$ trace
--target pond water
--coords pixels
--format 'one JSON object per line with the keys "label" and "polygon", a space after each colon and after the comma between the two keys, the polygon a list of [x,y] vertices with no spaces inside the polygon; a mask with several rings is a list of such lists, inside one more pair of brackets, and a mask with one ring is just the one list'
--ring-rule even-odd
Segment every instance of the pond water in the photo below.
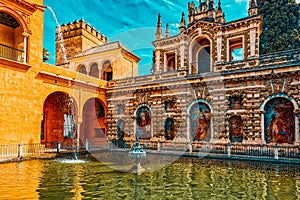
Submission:
{"label": "pond water", "polygon": [[[206,159],[188,158],[176,158],[169,156],[147,155],[148,158],[142,163],[147,172],[138,175],[125,172],[126,168],[130,168],[130,165],[122,163],[123,170],[119,171],[121,167],[120,162],[109,162],[111,158],[107,155],[97,155],[108,158],[100,161],[97,157],[89,158],[89,162],[61,162],[61,160],[34,160],[15,163],[6,163],[0,164],[0,169],[2,177],[0,180],[0,199],[103,199],[107,200],[114,199],[186,199],[280,199],[290,200],[295,199],[300,199],[300,166],[294,165],[280,165],[265,163],[242,162]],[[122,156],[120,156],[118,160],[122,160]]]}

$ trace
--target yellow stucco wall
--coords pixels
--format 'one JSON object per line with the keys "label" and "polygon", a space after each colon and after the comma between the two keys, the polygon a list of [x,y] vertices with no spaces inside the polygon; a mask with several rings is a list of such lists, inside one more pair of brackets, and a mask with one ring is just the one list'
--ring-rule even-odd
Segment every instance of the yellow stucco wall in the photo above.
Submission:
{"label": "yellow stucco wall", "polygon": [[[105,87],[105,81],[98,80],[94,78],[79,75],[75,72],[64,68],[47,64],[42,62],[43,42],[43,31],[44,15],[42,9],[37,9],[30,17],[30,24],[29,28],[31,32],[29,37],[28,58],[28,65],[31,66],[28,70],[21,70],[6,63],[0,63],[0,114],[0,145],[5,144],[13,144],[22,142],[23,144],[30,143],[40,143],[40,134],[43,109],[44,102],[48,95],[57,91],[61,91],[69,94],[74,98],[78,108],[79,114],[79,121],[80,123],[83,106],[87,100],[94,97],[99,98],[106,104],[106,97],[104,92],[100,92],[95,88],[89,86],[100,86]],[[42,4],[43,0],[31,0],[31,2]],[[41,77],[43,73],[56,75],[55,76]],[[72,84],[68,84],[68,80],[76,81]],[[3,30],[0,26],[1,36]],[[61,81],[54,80],[58,77]]]}

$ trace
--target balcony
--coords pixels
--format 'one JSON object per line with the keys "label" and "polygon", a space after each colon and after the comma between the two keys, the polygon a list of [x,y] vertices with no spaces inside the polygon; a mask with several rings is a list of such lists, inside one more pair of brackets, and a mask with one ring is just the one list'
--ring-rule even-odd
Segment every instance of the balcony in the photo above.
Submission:
{"label": "balcony", "polygon": [[2,44],[0,44],[0,57],[14,61],[16,61],[22,63],[24,62],[24,51],[13,48]]}

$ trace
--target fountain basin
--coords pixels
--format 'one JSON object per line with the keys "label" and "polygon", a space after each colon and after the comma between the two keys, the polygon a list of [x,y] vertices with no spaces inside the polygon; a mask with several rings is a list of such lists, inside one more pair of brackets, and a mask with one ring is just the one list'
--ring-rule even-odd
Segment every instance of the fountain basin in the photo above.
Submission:
{"label": "fountain basin", "polygon": [[129,158],[134,159],[135,163],[133,167],[130,170],[131,173],[135,173],[140,174],[146,170],[141,166],[141,160],[146,157],[146,153],[141,147],[139,142],[136,142],[132,147],[128,154]]}

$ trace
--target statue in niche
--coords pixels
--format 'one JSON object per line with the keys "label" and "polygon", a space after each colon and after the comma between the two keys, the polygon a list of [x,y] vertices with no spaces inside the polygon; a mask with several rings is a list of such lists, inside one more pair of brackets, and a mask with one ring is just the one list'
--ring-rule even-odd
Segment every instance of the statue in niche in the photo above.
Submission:
{"label": "statue in niche", "polygon": [[136,138],[137,142],[140,138],[144,139],[148,139],[151,138],[151,116],[150,111],[148,107],[144,106],[145,107],[142,107],[138,110],[137,115],[136,121],[137,125],[136,132]]}
{"label": "statue in niche", "polygon": [[295,125],[294,120],[294,115],[293,111],[294,107],[290,101],[284,98],[276,98],[272,100],[271,100],[267,103],[265,108],[266,110],[265,120],[266,134],[265,138],[267,143],[271,142],[276,143],[288,143],[292,144],[294,140]]}
{"label": "statue in niche", "polygon": [[243,138],[243,122],[241,117],[239,116],[234,116],[232,117],[231,117],[229,122],[230,124],[230,141],[233,142],[242,142]]}
{"label": "statue in niche", "polygon": [[124,148],[126,145],[126,143],[124,139],[125,135],[125,122],[121,119],[117,121],[117,135],[118,137],[113,139],[112,142],[115,145],[120,148]]}
{"label": "statue in niche", "polygon": [[206,104],[201,103],[194,105],[191,109],[190,117],[191,125],[191,138],[195,139],[193,140],[204,141],[208,141],[210,138],[210,133],[209,129],[210,125],[210,111],[209,107]]}
{"label": "statue in niche", "polygon": [[165,138],[166,140],[170,140],[174,139],[175,135],[174,127],[174,123],[173,119],[167,118],[167,119],[165,123]]}
{"label": "statue in niche", "polygon": [[123,139],[125,136],[125,131],[124,133],[125,126],[125,122],[123,120],[119,120],[117,123],[117,134],[118,138],[123,140]]}

